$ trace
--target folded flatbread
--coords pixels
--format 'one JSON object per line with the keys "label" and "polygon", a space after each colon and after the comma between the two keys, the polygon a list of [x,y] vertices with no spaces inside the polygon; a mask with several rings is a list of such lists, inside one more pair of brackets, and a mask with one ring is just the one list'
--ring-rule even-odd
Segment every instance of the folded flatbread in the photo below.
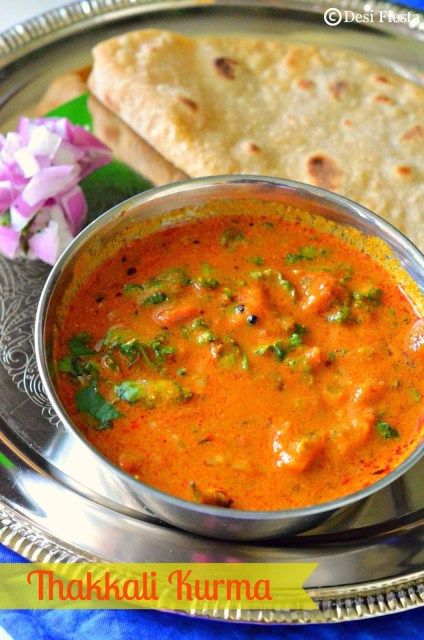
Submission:
{"label": "folded flatbread", "polygon": [[[119,118],[92,96],[89,96],[88,107],[92,117],[93,125],[93,133],[111,149],[115,158],[124,162],[155,185],[160,185],[187,178],[186,174],[177,169]],[[78,97],[88,91],[87,82],[88,70],[82,69],[58,75],[49,86],[36,107],[34,115],[42,116],[65,103]]]}
{"label": "folded flatbread", "polygon": [[188,178],[185,174],[170,163],[149,144],[139,136],[119,118],[106,108],[94,97],[90,96],[88,104],[93,120],[93,133],[102,141],[111,148],[115,158],[121,160],[155,185],[160,185]]}
{"label": "folded flatbread", "polygon": [[424,88],[353,52],[288,43],[278,40],[228,35],[189,37],[161,30],[140,30],[102,42],[93,49],[94,63],[88,83],[93,94],[174,165],[191,177],[229,173],[246,173],[279,176],[318,185],[347,196],[384,216],[424,248]]}

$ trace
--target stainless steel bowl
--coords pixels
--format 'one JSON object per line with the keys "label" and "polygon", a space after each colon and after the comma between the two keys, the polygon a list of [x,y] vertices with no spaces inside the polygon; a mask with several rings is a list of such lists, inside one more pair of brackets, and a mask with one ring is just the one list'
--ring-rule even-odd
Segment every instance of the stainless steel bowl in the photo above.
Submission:
{"label": "stainless steel bowl", "polygon": [[[178,527],[206,536],[238,540],[251,540],[291,534],[311,529],[334,513],[376,492],[392,482],[418,461],[424,453],[424,443],[419,443],[413,452],[396,469],[376,483],[360,491],[333,501],[304,508],[283,510],[270,512],[233,510],[194,503],[174,497],[136,480],[114,465],[95,449],[73,425],[58,397],[49,372],[49,347],[55,327],[55,316],[58,306],[69,287],[81,277],[81,262],[85,262],[87,253],[100,263],[106,247],[119,244],[120,239],[128,236],[138,221],[154,221],[173,211],[186,207],[194,208],[214,200],[241,201],[249,199],[278,202],[311,211],[342,224],[357,228],[364,234],[379,237],[389,245],[404,268],[420,287],[424,290],[424,257],[408,239],[384,220],[352,201],[321,189],[292,181],[243,175],[231,175],[189,180],[150,190],[134,197],[111,209],[83,230],[64,253],[54,267],[42,292],[36,316],[35,343],[37,361],[44,388],[53,407],[63,423],[91,452],[105,472],[116,476],[126,483],[138,503],[147,507],[164,520]],[[78,460],[75,460],[76,480],[78,475]]]}

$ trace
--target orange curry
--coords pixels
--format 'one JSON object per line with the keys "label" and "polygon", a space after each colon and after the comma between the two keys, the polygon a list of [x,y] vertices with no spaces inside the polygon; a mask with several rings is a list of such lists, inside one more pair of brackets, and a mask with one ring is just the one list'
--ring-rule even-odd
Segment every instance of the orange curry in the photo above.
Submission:
{"label": "orange curry", "polygon": [[54,342],[57,391],[71,418],[90,442],[115,464],[139,480],[172,495],[207,504],[247,510],[272,510],[305,506],[326,501],[357,491],[381,478],[404,459],[418,440],[423,414],[424,374],[424,322],[393,278],[370,256],[333,234],[280,216],[226,215],[182,222],[128,242],[87,278],[73,298]]}

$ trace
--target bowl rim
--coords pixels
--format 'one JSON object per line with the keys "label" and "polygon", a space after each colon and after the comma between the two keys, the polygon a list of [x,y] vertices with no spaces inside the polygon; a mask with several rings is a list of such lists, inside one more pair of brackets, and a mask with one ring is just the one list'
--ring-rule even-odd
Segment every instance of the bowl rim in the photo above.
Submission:
{"label": "bowl rim", "polygon": [[[109,471],[136,488],[141,488],[150,493],[153,498],[166,502],[169,506],[187,510],[199,515],[222,516],[229,520],[260,520],[268,522],[321,515],[327,512],[333,512],[357,502],[383,489],[401,476],[415,464],[424,454],[424,440],[397,466],[384,477],[358,491],[332,500],[303,507],[263,511],[259,510],[244,510],[214,506],[190,501],[167,493],[135,478],[112,462],[92,444],[73,423],[67,414],[57,394],[49,371],[47,350],[44,339],[46,317],[51,295],[58,283],[69,259],[73,254],[97,228],[103,226],[121,214],[141,205],[146,205],[160,198],[203,188],[219,187],[227,184],[243,185],[256,184],[305,194],[313,200],[329,204],[343,211],[353,218],[359,218],[372,223],[376,228],[376,235],[385,241],[388,234],[407,249],[409,256],[422,270],[424,279],[424,254],[400,231],[382,217],[350,199],[325,189],[298,181],[269,176],[245,174],[224,174],[197,178],[190,178],[149,189],[133,196],[110,208],[85,227],[72,241],[61,255],[53,267],[43,287],[38,303],[35,321],[35,352],[38,369],[44,390],[55,412],[66,428],[105,465]],[[173,207],[170,211],[180,207]]]}

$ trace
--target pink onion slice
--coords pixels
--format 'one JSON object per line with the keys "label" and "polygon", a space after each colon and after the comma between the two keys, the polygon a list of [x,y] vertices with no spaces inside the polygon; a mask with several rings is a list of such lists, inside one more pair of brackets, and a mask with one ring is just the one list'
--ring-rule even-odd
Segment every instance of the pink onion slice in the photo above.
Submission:
{"label": "pink onion slice", "polygon": [[4,226],[0,225],[0,252],[4,255],[9,258],[14,259],[20,254],[20,233],[8,226]]}
{"label": "pink onion slice", "polygon": [[57,151],[62,141],[61,137],[55,133],[49,130],[47,126],[41,125],[31,131],[28,146],[29,151],[33,154],[39,156],[46,156],[52,159]]}
{"label": "pink onion slice", "polygon": [[87,214],[87,203],[82,189],[78,185],[68,191],[62,196],[61,196],[59,201],[61,205],[70,228],[71,232],[74,236],[80,231]]}
{"label": "pink onion slice", "polygon": [[27,256],[31,259],[38,258],[50,265],[54,264],[59,256],[71,241],[73,237],[60,207],[56,205],[50,208],[50,220],[45,228],[35,232],[29,239],[28,244],[29,248]]}
{"label": "pink onion slice", "polygon": [[43,202],[47,199],[55,196],[59,193],[63,192],[75,186],[79,180],[79,168],[72,165],[62,165],[60,166],[54,166],[43,169],[36,175],[32,178],[22,192],[22,197],[30,206]]}
{"label": "pink onion slice", "polygon": [[[19,121],[17,132],[12,132],[0,137],[0,213],[2,217],[0,231],[0,251],[9,257],[20,255],[22,246],[28,247],[28,257],[41,259],[52,265],[62,250],[81,229],[87,216],[87,203],[79,182],[96,169],[110,162],[112,158],[111,151],[85,128],[73,125],[67,118],[45,118],[31,119],[23,116]],[[24,236],[26,245],[20,244]],[[4,216],[9,211],[11,216]]]}
{"label": "pink onion slice", "polygon": [[10,180],[0,180],[0,215],[7,211],[10,207],[15,197],[15,191]]}

